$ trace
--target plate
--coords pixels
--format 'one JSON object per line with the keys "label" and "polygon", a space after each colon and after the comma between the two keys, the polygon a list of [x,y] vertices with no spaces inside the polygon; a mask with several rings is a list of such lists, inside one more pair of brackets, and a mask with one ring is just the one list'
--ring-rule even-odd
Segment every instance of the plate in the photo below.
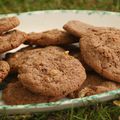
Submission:
{"label": "plate", "polygon": [[[101,11],[97,11],[77,10],[47,10],[45,11],[40,11],[30,12],[18,14],[14,14],[0,15],[0,17],[13,16],[18,16],[21,22],[21,25],[17,28],[19,29],[26,32],[33,32],[42,31],[54,28],[57,28],[62,29],[62,27],[67,21],[72,20],[80,20],[86,23],[99,26],[108,26],[113,27],[120,28],[120,13],[111,12]],[[4,112],[8,114],[26,113],[31,112],[38,112],[43,111],[58,110],[73,107],[83,106],[95,103],[100,102],[111,100],[119,97],[120,95],[120,89],[117,89],[117,90],[106,92],[104,93],[82,98],[72,99],[65,99],[55,102],[46,103],[38,104],[17,105],[12,106],[8,105],[5,105],[1,99],[0,102],[0,113],[2,113]],[[13,51],[13,52],[17,49],[11,51]],[[0,94],[2,94],[1,91]]]}

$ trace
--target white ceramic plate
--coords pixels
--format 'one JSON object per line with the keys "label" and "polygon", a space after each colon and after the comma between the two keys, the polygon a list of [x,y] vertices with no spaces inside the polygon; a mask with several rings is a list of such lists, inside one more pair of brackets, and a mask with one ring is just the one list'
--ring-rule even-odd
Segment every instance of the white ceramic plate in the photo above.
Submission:
{"label": "white ceramic plate", "polygon": [[[16,16],[20,17],[19,18],[21,22],[21,25],[17,28],[19,29],[26,32],[38,31],[49,30],[47,29],[57,28],[62,29],[62,27],[67,21],[72,20],[80,20],[84,22],[99,26],[109,26],[113,27],[120,28],[120,13],[109,12],[103,11],[95,11],[77,10],[48,10],[46,11],[42,11],[32,12],[22,13]],[[0,99],[0,113],[5,112],[6,112],[9,114],[19,113],[34,112],[42,111],[57,110],[63,109],[75,106],[80,106],[87,105],[91,103],[100,102],[109,100],[117,98],[120,96],[120,89],[112,91],[97,95],[82,98],[72,99],[66,99],[55,102],[38,104],[19,105],[11,106],[5,105]],[[7,15],[0,15],[0,17],[11,16],[17,15],[15,14],[9,14]]]}

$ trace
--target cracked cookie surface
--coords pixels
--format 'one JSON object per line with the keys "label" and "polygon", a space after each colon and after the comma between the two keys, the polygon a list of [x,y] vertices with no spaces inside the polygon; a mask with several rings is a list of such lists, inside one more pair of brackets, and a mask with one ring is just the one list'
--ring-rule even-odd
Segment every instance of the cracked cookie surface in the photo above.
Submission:
{"label": "cracked cookie surface", "polygon": [[73,57],[67,54],[66,52],[55,50],[56,48],[52,47],[52,49],[50,50],[46,48],[45,49],[40,51],[39,55],[35,53],[33,59],[31,59],[27,60],[25,64],[24,64],[20,67],[19,72],[18,78],[22,83],[23,85],[33,92],[38,93],[40,93],[47,96],[64,96],[73,91],[79,88],[86,78],[86,75],[85,70],[79,61]]}

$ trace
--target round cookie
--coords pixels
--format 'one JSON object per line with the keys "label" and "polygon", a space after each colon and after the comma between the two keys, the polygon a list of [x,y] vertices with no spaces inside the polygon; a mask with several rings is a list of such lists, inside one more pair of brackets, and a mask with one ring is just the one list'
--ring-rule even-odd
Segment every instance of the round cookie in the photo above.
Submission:
{"label": "round cookie", "polygon": [[81,53],[83,57],[83,58],[88,65],[101,75],[111,80],[115,81],[120,82],[120,48],[120,31],[119,29],[111,28],[101,28],[101,29],[87,33],[81,37],[80,44]]}
{"label": "round cookie", "polygon": [[23,43],[27,38],[27,35],[23,32],[17,30],[13,30],[13,31],[8,32],[0,36],[0,53],[4,53],[5,52],[13,49],[17,47]]}
{"label": "round cookie", "polygon": [[18,78],[26,88],[27,88],[33,92],[38,93],[40,93],[47,96],[65,96],[73,91],[74,91],[79,88],[86,78],[86,75],[85,70],[79,61],[73,57],[69,55],[65,52],[61,51],[57,51],[55,52],[56,47],[52,47],[51,52],[50,50],[46,50],[46,48],[39,53],[39,55],[35,53],[33,59],[28,59],[25,64],[24,64],[20,67],[19,72]]}
{"label": "round cookie", "polygon": [[99,28],[85,23],[80,21],[74,20],[67,22],[63,27],[67,32],[75,36],[80,37],[84,34],[90,33],[88,32],[91,31],[92,28],[96,29],[100,29]]}
{"label": "round cookie", "polygon": [[115,82],[110,81],[104,78],[93,72],[94,73],[89,73],[87,74],[87,78],[84,82],[80,88],[72,93],[69,94],[70,99],[71,98],[75,98],[88,96],[98,94],[109,91],[114,90],[120,88],[120,84]]}
{"label": "round cookie", "polygon": [[35,32],[28,34],[28,38],[27,43],[33,45],[43,46],[54,45],[71,44],[72,43],[77,42],[80,40],[76,37],[75,37],[72,35],[64,31],[56,29],[53,29],[51,30],[39,33],[33,33]]}
{"label": "round cookie", "polygon": [[5,61],[0,61],[0,83],[3,81],[8,74],[10,70],[9,64]]}
{"label": "round cookie", "polygon": [[14,28],[20,24],[20,22],[18,18],[16,17],[9,17],[7,18],[1,18],[0,21],[0,34],[4,32],[8,31]]}
{"label": "round cookie", "polygon": [[7,56],[7,59],[6,59],[10,66],[11,70],[11,72],[17,72],[19,67],[20,66],[24,63],[29,59],[32,59],[34,55],[34,54],[38,54],[42,51],[40,50],[46,50],[51,51],[53,48],[55,53],[55,51],[63,51],[65,50],[59,47],[54,47],[54,48],[51,46],[44,48],[36,48],[28,47],[24,48],[19,51],[15,53],[12,53]]}
{"label": "round cookie", "polygon": [[25,88],[20,82],[16,80],[18,82],[10,83],[9,83],[7,87],[3,90],[2,95],[2,99],[4,100],[5,104],[12,105],[27,104],[38,103],[42,103],[56,101],[64,97],[50,97],[44,96],[40,94],[37,94],[33,93]]}

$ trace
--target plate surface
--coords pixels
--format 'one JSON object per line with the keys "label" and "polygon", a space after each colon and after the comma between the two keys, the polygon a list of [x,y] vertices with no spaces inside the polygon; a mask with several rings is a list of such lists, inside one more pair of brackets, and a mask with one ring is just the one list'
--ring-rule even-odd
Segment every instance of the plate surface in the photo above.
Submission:
{"label": "plate surface", "polygon": [[[80,20],[84,22],[89,23],[93,25],[102,26],[109,26],[113,27],[120,28],[120,13],[109,12],[103,11],[96,11],[78,10],[48,10],[46,11],[41,11],[22,13],[16,16],[20,17],[19,18],[21,22],[21,25],[17,28],[23,31],[28,32],[48,30],[53,28],[57,28],[62,29],[62,27],[67,21],[72,20]],[[99,102],[110,100],[117,98],[120,96],[120,89],[118,89],[116,90],[107,92],[97,95],[90,96],[88,97],[73,99],[66,99],[55,102],[38,104],[19,105],[10,106],[6,105],[0,99],[0,113],[5,112],[9,114],[21,113],[30,112],[46,111],[53,110],[58,110],[76,106],[82,106],[94,103]],[[6,15],[0,15],[0,17],[13,16],[17,15],[15,14],[10,14]],[[12,50],[13,52],[16,50]],[[0,94],[1,96],[1,91]]]}

